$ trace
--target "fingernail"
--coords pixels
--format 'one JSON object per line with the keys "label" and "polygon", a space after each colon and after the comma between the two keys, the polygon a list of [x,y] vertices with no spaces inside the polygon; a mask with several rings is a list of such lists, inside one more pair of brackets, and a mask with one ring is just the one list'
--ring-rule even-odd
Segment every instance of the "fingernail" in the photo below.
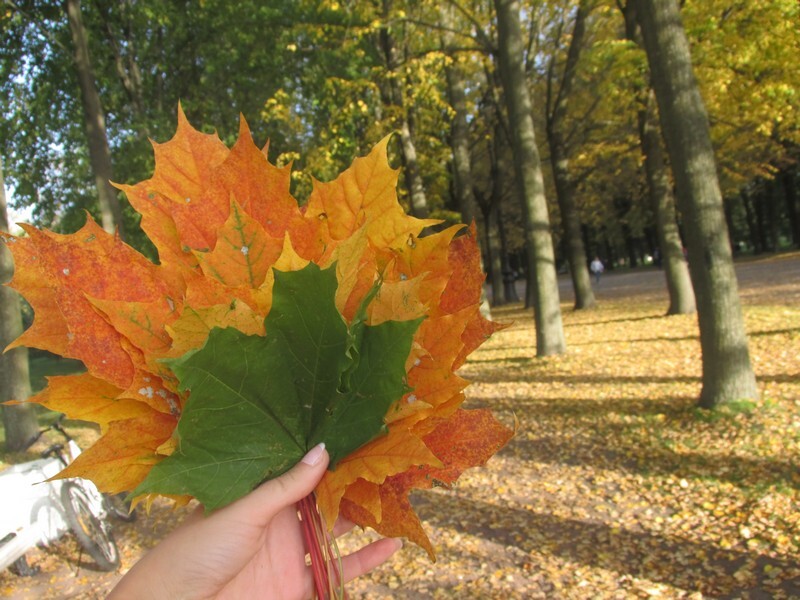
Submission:
{"label": "fingernail", "polygon": [[313,448],[302,458],[301,462],[302,462],[310,466],[313,466],[317,464],[325,451],[325,442],[319,444]]}

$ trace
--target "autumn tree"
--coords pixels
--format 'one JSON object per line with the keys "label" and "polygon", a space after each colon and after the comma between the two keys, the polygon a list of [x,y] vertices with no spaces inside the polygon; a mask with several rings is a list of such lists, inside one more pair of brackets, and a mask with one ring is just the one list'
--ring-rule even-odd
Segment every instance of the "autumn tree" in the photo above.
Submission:
{"label": "autumn tree", "polygon": [[732,4],[723,0],[709,0],[705,2],[688,2],[681,11],[691,46],[696,75],[710,116],[712,140],[717,151],[720,182],[724,198],[734,196],[744,186],[758,178],[774,179],[781,164],[791,164],[797,158],[792,156],[792,150],[800,141],[800,100],[796,92],[800,76],[800,65],[796,59],[800,50],[800,29],[797,25],[800,14],[800,5],[793,0],[751,0]]}
{"label": "autumn tree", "polygon": [[[104,112],[96,84],[87,42],[87,33],[83,23],[80,0],[66,0],[65,5],[74,51],[74,65],[78,79],[84,115],[84,121],[92,169],[98,196],[103,228],[109,232],[114,232],[116,227],[120,225],[122,220],[121,207],[115,190],[111,184],[112,174],[111,156],[107,137]],[[120,229],[120,236],[125,233]]]}
{"label": "autumn tree", "polygon": [[[655,97],[649,84],[644,89],[639,91],[640,105],[637,111],[638,129],[650,202],[655,218],[658,241],[669,297],[669,305],[666,314],[690,314],[696,311],[695,297],[687,264],[683,252],[683,245],[678,227],[675,203],[669,169],[662,147],[662,139],[658,121]],[[626,38],[641,46],[641,37],[639,33],[634,2],[628,2],[624,8]]]}
{"label": "autumn tree", "polygon": [[404,95],[405,79],[401,66],[402,60],[402,48],[398,43],[395,27],[392,22],[395,16],[393,0],[382,0],[381,16],[383,20],[378,37],[386,68],[382,88],[382,92],[385,104],[398,113],[398,125],[401,150],[404,168],[404,176],[413,214],[420,218],[427,218],[429,214],[428,202],[419,168],[419,163],[415,141],[413,107],[409,107]]}
{"label": "autumn tree", "polygon": [[757,396],[756,383],[751,364],[719,185],[707,113],[693,72],[689,47],[676,0],[636,0],[636,10],[651,71],[660,117],[675,180],[680,208],[685,217],[690,269],[696,295],[703,362],[703,386],[700,399],[700,406],[711,408],[720,403]]}
{"label": "autumn tree", "polygon": [[512,133],[511,141],[514,152],[515,167],[523,208],[529,275],[533,290],[533,304],[537,336],[537,355],[542,356],[563,353],[566,347],[559,302],[559,295],[549,217],[539,153],[535,136],[531,102],[523,65],[524,55],[519,15],[520,9],[517,0],[495,0],[498,29],[498,60]]}
{"label": "autumn tree", "polygon": [[[448,101],[452,110],[450,136],[452,150],[453,176],[454,188],[462,218],[468,224],[478,217],[478,212],[473,185],[470,151],[469,113],[465,88],[466,75],[461,57],[457,55],[451,57],[445,70]],[[447,28],[443,40],[443,51],[447,52],[450,46],[454,45],[453,32],[457,24],[454,6],[445,4],[440,7],[443,25]]]}
{"label": "autumn tree", "polygon": [[655,216],[658,239],[669,297],[669,305],[666,314],[690,314],[696,311],[695,298],[688,267],[683,252],[683,244],[680,236],[671,179],[662,148],[661,134],[655,113],[655,97],[649,89],[645,101],[645,106],[638,112],[639,132],[650,201]]}
{"label": "autumn tree", "polygon": [[555,53],[550,57],[546,78],[546,101],[545,118],[547,138],[550,154],[550,161],[561,218],[564,241],[575,297],[575,309],[592,308],[596,303],[587,266],[587,254],[583,241],[580,215],[575,198],[575,186],[570,168],[567,144],[567,113],[581,50],[585,40],[586,22],[591,10],[591,3],[586,0],[581,0],[575,12],[569,45],[560,78],[557,73],[557,57]]}
{"label": "autumn tree", "polygon": [[[0,402],[11,400],[25,401],[31,394],[29,374],[28,351],[26,347],[19,347],[3,352],[5,348],[22,334],[23,329],[19,295],[5,284],[9,282],[14,270],[13,259],[5,244],[0,244]],[[21,451],[38,431],[38,424],[34,404],[24,404],[15,406],[2,406],[7,451]],[[1,158],[0,161],[0,236],[9,231],[7,204]]]}

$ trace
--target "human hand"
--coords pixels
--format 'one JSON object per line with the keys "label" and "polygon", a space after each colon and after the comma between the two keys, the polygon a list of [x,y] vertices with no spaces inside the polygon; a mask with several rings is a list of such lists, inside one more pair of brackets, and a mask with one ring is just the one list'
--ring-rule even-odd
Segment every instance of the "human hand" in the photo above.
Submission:
{"label": "human hand", "polygon": [[[295,503],[311,493],[324,474],[329,458],[322,444],[311,450],[295,467],[283,475],[265,483],[243,498],[206,516],[201,506],[143,558],[121,579],[108,599],[198,599],[202,598],[233,599],[307,599],[313,595],[312,574],[304,559],[307,553]],[[380,539],[341,559],[343,580],[347,581],[366,573],[387,560],[401,545],[398,539]],[[352,523],[340,520],[334,529],[334,536],[353,528]]]}

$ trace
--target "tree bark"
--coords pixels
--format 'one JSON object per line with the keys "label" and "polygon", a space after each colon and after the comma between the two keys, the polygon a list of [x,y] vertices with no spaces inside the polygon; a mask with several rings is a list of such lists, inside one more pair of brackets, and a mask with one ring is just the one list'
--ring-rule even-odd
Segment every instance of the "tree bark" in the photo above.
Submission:
{"label": "tree bark", "polygon": [[506,280],[511,278],[507,263],[507,254],[501,209],[501,205],[503,193],[503,176],[501,172],[499,161],[499,150],[505,138],[503,129],[499,117],[499,110],[495,111],[494,135],[487,139],[487,154],[489,158],[491,187],[489,203],[485,210],[485,216],[492,271],[491,281],[495,306],[518,300],[512,284],[510,291]]}
{"label": "tree bark", "polygon": [[487,247],[489,251],[489,256],[491,268],[491,276],[490,280],[492,291],[493,306],[504,305],[507,301],[503,281],[502,242],[500,229],[502,225],[500,221],[499,207],[499,203],[493,200],[490,203],[488,214],[486,216],[486,229]]}
{"label": "tree bark", "polygon": [[784,190],[784,197],[786,204],[786,209],[790,224],[792,244],[796,248],[800,247],[800,216],[798,215],[797,196],[797,171],[793,169],[787,169],[781,173]]}
{"label": "tree bark", "polygon": [[418,218],[424,219],[429,217],[429,212],[426,195],[423,182],[420,173],[418,160],[409,122],[404,111],[400,126],[400,131],[401,145],[404,169],[404,177],[409,194],[412,214]]}
{"label": "tree bark", "polygon": [[666,161],[662,151],[660,132],[656,122],[654,94],[651,90],[648,94],[646,109],[639,112],[640,139],[651,206],[656,216],[658,244],[661,251],[664,270],[670,300],[667,315],[696,313],[696,303],[688,267],[683,252],[683,246],[677,225],[675,203],[668,174]]}
{"label": "tree bark", "polygon": [[564,131],[568,105],[585,32],[585,21],[590,11],[588,2],[582,0],[575,15],[575,21],[564,70],[558,90],[554,70],[555,57],[552,57],[547,80],[548,109],[546,113],[546,130],[556,194],[561,216],[561,220],[564,237],[564,249],[568,260],[575,298],[574,309],[587,309],[596,306],[587,263],[587,254],[582,240],[581,221],[575,197],[575,187],[571,177],[566,139]]}
{"label": "tree bark", "polygon": [[754,213],[755,211],[753,204],[752,195],[745,185],[741,190],[739,195],[744,209],[750,242],[754,253],[758,254],[762,252],[761,241],[756,217]]}
{"label": "tree bark", "polygon": [[[656,217],[656,223],[658,246],[661,252],[669,298],[668,315],[677,314],[691,314],[696,312],[696,303],[689,270],[683,251],[683,245],[677,223],[677,216],[674,197],[668,171],[668,167],[662,147],[662,139],[657,120],[656,98],[653,90],[650,86],[646,92],[644,108],[638,111],[639,134],[651,207]],[[643,43],[638,25],[635,3],[631,0],[624,6],[626,37],[641,47]]]}
{"label": "tree bark", "polygon": [[[429,212],[426,195],[422,178],[420,172],[416,149],[413,137],[413,129],[405,103],[401,83],[398,79],[399,75],[398,68],[400,63],[395,39],[387,24],[380,29],[379,38],[388,73],[388,101],[400,110],[400,121],[399,126],[403,167],[403,175],[408,193],[412,214],[418,218],[428,218]],[[388,23],[392,9],[393,0],[383,0],[383,20]]]}
{"label": "tree bark", "polygon": [[637,12],[655,89],[661,123],[675,179],[679,206],[685,218],[690,270],[696,296],[702,355],[702,389],[699,402],[701,407],[711,408],[721,403],[757,397],[757,386],[752,368],[718,179],[707,114],[692,68],[689,46],[682,23],[677,0],[636,0]]}
{"label": "tree bark", "polygon": [[770,249],[773,253],[780,251],[780,215],[777,182],[775,179],[769,179],[764,182],[764,196],[767,218],[767,224],[766,231]]}
{"label": "tree bark", "polygon": [[[13,258],[4,243],[0,243],[0,402],[11,400],[25,401],[31,394],[29,373],[28,348],[18,347],[6,352],[2,352],[8,345],[22,334],[23,328],[18,293],[5,285],[10,280],[13,273]],[[38,431],[38,423],[34,404],[23,404],[15,406],[2,406],[6,451],[18,451],[24,449],[27,443]],[[0,237],[9,231],[3,173],[2,159],[0,159]]]}
{"label": "tree bark", "polygon": [[84,122],[93,174],[97,190],[103,230],[113,234],[118,226],[120,235],[123,236],[121,207],[115,190],[110,182],[113,178],[111,158],[105,125],[105,119],[91,64],[88,46],[87,34],[82,20],[80,0],[65,0],[65,6],[74,48],[74,62],[79,84],[84,115]]}
{"label": "tree bark", "polygon": [[446,75],[449,103],[454,112],[451,128],[451,144],[453,155],[453,173],[457,200],[463,222],[468,224],[477,218],[477,205],[473,190],[469,141],[469,127],[467,121],[466,99],[462,74],[458,66],[452,66],[447,69]]}
{"label": "tree bark", "polygon": [[[469,129],[467,121],[467,112],[466,99],[462,75],[458,66],[454,65],[447,69],[447,81],[449,101],[455,113],[451,127],[451,146],[453,154],[453,170],[455,194],[462,217],[462,222],[469,224],[475,222],[477,228],[477,202],[474,194],[469,143]],[[486,319],[491,317],[490,305],[486,293],[485,287],[481,287],[481,312]],[[483,251],[480,255],[481,270],[485,272],[483,257]],[[487,245],[486,249],[489,253],[489,257],[491,262],[491,247]],[[479,234],[477,240],[482,239]],[[488,221],[485,226],[488,227]]]}
{"label": "tree bark", "polygon": [[761,186],[757,186],[756,193],[750,195],[754,207],[759,240],[759,244],[762,252],[766,252],[770,251],[770,247],[768,235],[766,201],[764,190]]}
{"label": "tree bark", "polygon": [[536,328],[537,355],[542,356],[563,353],[566,348],[559,299],[559,294],[553,246],[539,153],[535,137],[531,101],[528,90],[523,61],[524,48],[522,41],[518,2],[514,0],[494,0],[498,23],[499,65],[508,109],[515,168],[521,197],[526,239],[526,248],[533,292],[534,317]]}

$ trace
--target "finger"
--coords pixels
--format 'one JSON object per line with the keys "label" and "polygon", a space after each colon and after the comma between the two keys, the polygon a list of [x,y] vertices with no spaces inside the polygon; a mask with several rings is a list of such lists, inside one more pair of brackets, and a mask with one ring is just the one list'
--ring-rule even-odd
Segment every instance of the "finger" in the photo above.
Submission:
{"label": "finger", "polygon": [[370,544],[347,556],[342,559],[342,569],[344,581],[347,582],[370,571],[384,562],[402,547],[402,540],[395,538],[385,538]]}
{"label": "finger", "polygon": [[251,515],[256,520],[267,521],[275,514],[285,507],[291,506],[312,492],[322,477],[328,464],[329,458],[324,444],[319,444],[310,450],[297,465],[281,476],[264,483],[251,493],[229,507],[244,511]]}
{"label": "finger", "polygon": [[333,536],[338,537],[348,532],[354,528],[355,524],[351,521],[343,517],[339,517],[336,522],[333,529]]}

